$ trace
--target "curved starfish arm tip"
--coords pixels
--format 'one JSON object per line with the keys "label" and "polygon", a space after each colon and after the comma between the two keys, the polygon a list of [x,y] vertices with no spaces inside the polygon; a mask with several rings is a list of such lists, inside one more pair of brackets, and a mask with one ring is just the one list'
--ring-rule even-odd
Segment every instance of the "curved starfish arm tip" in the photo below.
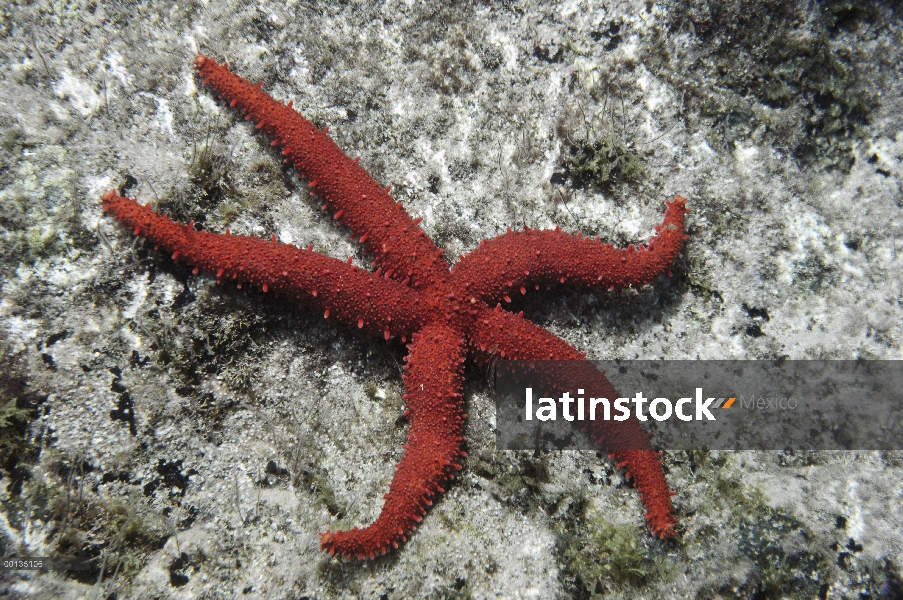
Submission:
{"label": "curved starfish arm tip", "polygon": [[551,230],[528,229],[506,233],[480,244],[473,252],[462,257],[451,271],[452,286],[463,289],[471,298],[491,304],[503,300],[507,303],[515,293],[525,294],[530,290],[553,285],[568,284],[613,290],[630,286],[638,287],[650,283],[663,274],[668,274],[686,239],[685,229],[686,199],[678,195],[673,201],[667,203],[662,222],[655,227],[656,233],[644,246],[631,244],[625,248],[616,248],[599,240],[563,232],[558,228]]}
{"label": "curved starfish arm tip", "polygon": [[422,519],[436,494],[443,491],[442,483],[453,478],[453,472],[463,467],[458,461],[465,455],[460,448],[463,438],[464,415],[460,391],[462,379],[461,369],[464,353],[464,337],[448,325],[431,323],[413,336],[404,375],[408,408],[406,412],[410,425],[404,454],[398,465],[379,517],[367,527],[324,533],[320,536],[321,548],[348,558],[370,558],[396,547],[404,541]]}

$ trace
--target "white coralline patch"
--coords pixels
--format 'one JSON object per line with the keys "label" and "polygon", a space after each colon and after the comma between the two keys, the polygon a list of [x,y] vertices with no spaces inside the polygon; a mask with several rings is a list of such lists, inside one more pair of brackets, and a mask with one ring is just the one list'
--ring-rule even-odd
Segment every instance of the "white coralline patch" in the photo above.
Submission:
{"label": "white coralline patch", "polygon": [[258,42],[258,43],[248,45],[245,49],[244,55],[249,58],[258,59],[264,55],[270,52],[268,48],[262,44]]}
{"label": "white coralline patch", "polygon": [[92,114],[97,109],[100,104],[100,98],[91,86],[77,78],[67,68],[62,68],[60,81],[54,85],[54,91],[62,100],[67,100],[78,113],[83,117],[87,117]]}
{"label": "white coralline patch", "polygon": [[71,264],[62,263],[49,265],[44,274],[44,278],[46,282],[60,289],[66,289],[72,284],[74,279],[78,279],[86,275],[91,276],[93,269],[90,269],[88,273],[77,273]]}
{"label": "white coralline patch", "polygon": [[38,320],[24,318],[16,315],[11,315],[6,318],[5,328],[8,341],[13,342],[13,348],[21,350],[31,344],[37,339],[41,324]]}
{"label": "white coralline patch", "polygon": [[621,50],[626,57],[631,58],[636,58],[636,52],[639,46],[636,36],[633,36],[629,42],[625,43],[621,46]]}
{"label": "white coralline patch", "polygon": [[666,87],[658,84],[655,80],[650,81],[648,75],[644,73],[637,80],[636,84],[646,95],[646,104],[649,111],[654,112],[661,106],[665,105],[673,101]]}
{"label": "white coralline patch", "polygon": [[331,384],[336,385],[345,382],[346,378],[344,370],[343,365],[339,363],[335,363],[327,369],[329,378]]}
{"label": "white coralline patch", "polygon": [[715,155],[715,153],[711,147],[705,139],[701,139],[698,143],[693,144],[691,147],[697,154],[702,155],[706,157],[710,157]]}
{"label": "white coralline patch", "polygon": [[198,94],[198,102],[203,108],[205,113],[214,116],[218,116],[221,111],[215,100],[210,95],[204,94]]}
{"label": "white coralline patch", "polygon": [[557,101],[557,100],[561,94],[562,88],[562,74],[557,72],[550,74],[548,85],[546,92],[550,101]]}
{"label": "white coralline patch", "polygon": [[862,539],[865,531],[865,525],[860,497],[858,491],[859,485],[857,480],[849,480],[847,486],[848,508],[849,514],[847,522],[847,533],[854,539]]}
{"label": "white coralline patch", "polygon": [[745,147],[741,144],[739,142],[735,142],[735,151],[734,153],[737,160],[742,162],[752,160],[758,152],[757,148],[753,146]]}
{"label": "white coralline patch", "polygon": [[807,206],[786,206],[784,210],[784,221],[787,225],[787,231],[796,235],[787,240],[793,253],[792,260],[797,262],[804,261],[811,251],[823,255],[827,254],[826,242],[834,237],[832,230],[817,213]]}
{"label": "white coralline patch", "polygon": [[156,109],[153,124],[163,132],[169,135],[174,135],[172,125],[174,118],[168,99],[148,93],[141,93],[140,95],[150,98],[156,103]]}
{"label": "white coralline patch", "polygon": [[155,97],[155,101],[157,105],[157,110],[155,124],[163,131],[171,135],[174,133],[172,128],[173,118],[173,114],[167,99],[158,97]]}
{"label": "white coralline patch", "polygon": [[506,35],[505,40],[501,45],[501,48],[504,58],[505,69],[510,72],[515,72],[518,68],[518,61],[520,54],[519,50],[516,44],[510,41],[510,40]]}
{"label": "white coralline patch", "polygon": [[[107,175],[102,177],[89,177],[85,178],[85,184],[87,189],[86,198],[99,200],[103,193],[113,188],[112,179]],[[82,208],[81,215],[84,224],[90,229],[95,229],[100,225],[99,213],[94,205],[86,205]]]}
{"label": "white coralline patch", "polygon": [[196,77],[194,75],[194,70],[185,72],[184,80],[185,84],[184,95],[190,97],[196,96],[198,92],[196,81]]}
{"label": "white coralline patch", "polygon": [[130,280],[127,285],[132,298],[130,304],[124,308],[122,314],[125,319],[129,320],[134,319],[139,309],[145,302],[147,298],[148,292],[145,278],[136,277]]}
{"label": "white coralline patch", "polygon": [[107,71],[117,79],[123,88],[127,88],[131,86],[133,77],[125,68],[122,63],[123,58],[119,53],[114,50],[109,52],[106,56],[107,67]]}

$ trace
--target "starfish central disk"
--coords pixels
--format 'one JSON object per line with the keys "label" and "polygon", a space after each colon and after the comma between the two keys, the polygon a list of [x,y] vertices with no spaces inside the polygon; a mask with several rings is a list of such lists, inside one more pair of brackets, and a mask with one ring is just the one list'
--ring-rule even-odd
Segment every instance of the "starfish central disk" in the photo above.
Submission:
{"label": "starfish central disk", "polygon": [[[534,361],[551,360],[583,361],[581,381],[591,381],[594,394],[618,397],[608,380],[572,346],[527,320],[500,308],[514,293],[562,284],[609,290],[645,285],[668,271],[684,243],[685,199],[678,196],[667,205],[663,221],[647,245],[620,249],[596,240],[555,230],[512,231],[485,242],[450,268],[441,252],[413,218],[356,161],[347,157],[329,136],[298,113],[212,59],[199,54],[194,64],[203,82],[267,134],[339,223],[347,226],[371,256],[378,269],[374,273],[307,249],[245,236],[195,231],[112,191],[102,195],[103,208],[137,236],[143,236],[172,257],[218,278],[289,296],[367,334],[408,343],[404,378],[409,426],[408,439],[378,518],[367,527],[321,533],[321,547],[336,555],[357,559],[371,558],[396,548],[411,535],[444,485],[462,468],[465,418],[461,393],[463,364],[467,358],[484,364],[497,358]],[[596,422],[588,432],[636,485],[647,510],[646,520],[654,536],[674,537],[676,521],[659,456],[635,418],[621,423]]]}

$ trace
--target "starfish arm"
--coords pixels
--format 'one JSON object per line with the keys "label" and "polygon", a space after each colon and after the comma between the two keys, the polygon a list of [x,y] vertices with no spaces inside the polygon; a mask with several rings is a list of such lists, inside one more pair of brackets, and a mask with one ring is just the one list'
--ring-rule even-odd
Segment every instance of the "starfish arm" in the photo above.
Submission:
{"label": "starfish arm", "polygon": [[298,112],[274,99],[255,85],[229,71],[227,67],[199,53],[195,63],[203,82],[241,111],[261,129],[273,138],[272,145],[280,146],[287,162],[292,162],[299,174],[307,179],[312,190],[322,195],[325,201],[323,208],[332,210],[335,218],[347,226],[374,258],[374,264],[384,270],[389,278],[408,279],[413,287],[420,288],[447,277],[448,266],[441,257],[442,253],[405,210],[355,160],[350,159],[323,130],[318,129]]}
{"label": "starfish arm", "polygon": [[[550,370],[556,380],[550,383],[554,389],[577,391],[570,388],[573,381],[580,381],[586,392],[594,397],[617,398],[619,395],[602,372],[585,360],[585,356],[564,341],[518,315],[503,311],[498,304],[494,310],[486,308],[479,313],[467,334],[468,345],[478,362],[488,362],[496,356],[510,360],[551,361],[581,361],[570,363],[560,363]],[[673,514],[670,491],[661,468],[660,453],[652,451],[648,435],[634,418],[623,422],[593,421],[589,432],[596,444],[609,449],[611,456],[635,484],[647,509],[646,520],[654,535],[663,538],[674,537],[676,520]],[[542,368],[534,364],[534,369]]]}
{"label": "starfish arm", "polygon": [[398,547],[414,529],[432,503],[431,498],[438,492],[444,491],[442,485],[453,476],[453,471],[462,469],[459,460],[466,455],[461,449],[465,418],[461,391],[464,342],[462,335],[447,325],[432,323],[415,335],[410,345],[404,377],[407,393],[409,428],[404,454],[398,465],[380,516],[366,528],[321,533],[321,548],[348,558],[370,558]]}
{"label": "starfish arm", "polygon": [[343,261],[289,245],[252,237],[195,231],[192,225],[182,225],[139,204],[133,199],[121,197],[110,190],[102,198],[103,208],[136,235],[143,235],[156,246],[172,254],[173,260],[182,260],[200,270],[216,274],[218,282],[223,278],[259,286],[264,292],[272,291],[305,299],[305,304],[323,309],[327,318],[331,313],[340,321],[357,327],[372,335],[399,336],[404,339],[420,327],[421,322],[419,294],[407,286],[378,276]]}
{"label": "starfish arm", "polygon": [[452,271],[452,287],[460,287],[467,295],[492,305],[503,300],[510,301],[510,295],[517,291],[524,295],[528,288],[563,283],[600,287],[611,289],[643,285],[652,281],[668,270],[678,254],[685,240],[684,221],[686,199],[676,195],[674,202],[668,203],[663,222],[656,227],[657,233],[648,243],[648,248],[629,246],[625,249],[619,249],[592,239],[555,230],[528,230],[506,233],[492,240],[482,242],[477,249],[461,258]]}

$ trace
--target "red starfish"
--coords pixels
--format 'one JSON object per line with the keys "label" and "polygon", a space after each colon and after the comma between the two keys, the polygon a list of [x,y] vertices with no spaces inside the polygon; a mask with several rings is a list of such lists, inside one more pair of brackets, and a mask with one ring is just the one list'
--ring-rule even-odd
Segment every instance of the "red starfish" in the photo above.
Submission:
{"label": "red starfish", "polygon": [[[217,274],[217,278],[258,285],[262,290],[290,295],[370,334],[409,340],[404,377],[409,425],[408,440],[379,517],[366,528],[321,533],[321,547],[335,554],[362,559],[397,548],[417,526],[434,496],[461,466],[465,414],[461,392],[463,363],[466,356],[483,363],[497,357],[519,360],[584,360],[585,356],[565,342],[518,315],[503,311],[499,303],[515,292],[564,282],[607,290],[647,284],[669,269],[684,241],[685,198],[675,197],[647,247],[616,249],[599,241],[552,230],[509,231],[461,257],[452,269],[441,257],[442,252],[400,205],[326,135],[288,105],[284,105],[213,60],[200,54],[194,64],[204,82],[271,137],[311,188],[325,199],[323,206],[358,237],[379,268],[373,273],[336,259],[289,245],[250,237],[194,231],[192,223],[185,227],[111,191],[103,196],[103,208],[135,233],[199,270]],[[647,508],[646,519],[654,535],[664,538],[674,536],[676,523],[658,452],[654,452],[636,420],[617,424],[601,423],[591,432],[596,440],[609,448],[626,439],[635,450],[614,450],[611,455],[635,483]],[[602,373],[594,369],[596,394],[618,396]]]}

